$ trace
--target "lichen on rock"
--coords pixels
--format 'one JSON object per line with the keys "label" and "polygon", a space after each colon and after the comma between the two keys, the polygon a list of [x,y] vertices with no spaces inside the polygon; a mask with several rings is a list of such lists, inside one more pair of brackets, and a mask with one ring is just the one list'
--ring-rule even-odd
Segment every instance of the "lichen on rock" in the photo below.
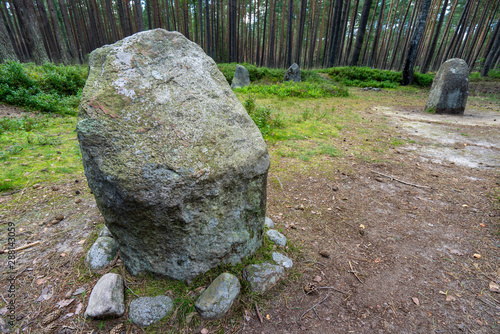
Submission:
{"label": "lichen on rock", "polygon": [[135,34],[116,43],[99,48],[91,53],[89,77],[82,94],[77,129],[85,172],[99,208],[109,229],[118,242],[121,256],[128,270],[133,274],[151,272],[179,279],[190,279],[222,263],[236,263],[257,249],[261,245],[266,207],[266,184],[269,159],[266,145],[258,129],[234,94],[213,60],[204,53],[202,49],[179,33],[156,29]]}

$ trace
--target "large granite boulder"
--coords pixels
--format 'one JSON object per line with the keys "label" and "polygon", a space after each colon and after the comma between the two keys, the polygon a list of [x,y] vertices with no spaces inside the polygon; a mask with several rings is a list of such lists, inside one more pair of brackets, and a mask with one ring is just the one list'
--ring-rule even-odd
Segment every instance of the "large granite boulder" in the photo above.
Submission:
{"label": "large granite boulder", "polygon": [[288,69],[285,74],[284,79],[283,81],[286,82],[288,81],[299,82],[301,81],[301,73],[298,64],[294,63],[288,68]]}
{"label": "large granite boulder", "polygon": [[231,84],[231,88],[239,88],[244,87],[250,85],[249,73],[247,69],[244,66],[240,65],[236,65],[236,67],[233,79]]}
{"label": "large granite boulder", "polygon": [[468,95],[469,77],[469,68],[467,64],[464,60],[457,58],[453,58],[444,62],[440,67],[433,81],[429,97],[425,109],[428,112],[450,114],[456,114],[463,115],[467,100]]}
{"label": "large granite boulder", "polygon": [[269,160],[266,145],[260,132],[235,95],[212,59],[206,55],[200,47],[177,32],[156,29],[135,34],[111,45],[104,46],[91,52],[89,76],[82,94],[77,128],[85,174],[107,226],[118,243],[121,257],[131,274],[149,272],[164,275],[177,279],[188,280],[222,263],[237,263],[257,249],[262,241],[266,208],[266,183]]}

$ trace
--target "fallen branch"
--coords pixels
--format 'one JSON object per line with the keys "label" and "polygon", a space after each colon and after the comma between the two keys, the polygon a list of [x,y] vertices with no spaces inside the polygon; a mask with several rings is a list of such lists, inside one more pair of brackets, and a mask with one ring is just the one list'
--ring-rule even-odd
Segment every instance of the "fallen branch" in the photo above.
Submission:
{"label": "fallen branch", "polygon": [[316,290],[319,289],[330,289],[343,294],[347,294],[348,293],[341,290],[337,289],[333,287],[317,287]]}
{"label": "fallen branch", "polygon": [[30,244],[25,245],[14,249],[7,249],[0,252],[2,253],[7,253],[11,251],[17,252],[34,246],[40,244],[40,241],[37,241]]}
{"label": "fallen branch", "polygon": [[280,185],[282,191],[284,191],[284,189],[281,181],[278,175],[276,175],[276,177]]}
{"label": "fallen branch", "polygon": [[382,176],[401,183],[407,185],[419,188],[430,189],[434,190],[435,188],[432,187],[419,185],[415,184],[400,180],[389,175],[388,175],[375,171],[372,170],[372,172]]}
{"label": "fallen branch", "polygon": [[259,311],[259,309],[256,302],[254,302],[255,307],[256,311],[257,314],[260,322],[263,323],[263,320],[261,315]]}
{"label": "fallen branch", "polygon": [[317,306],[324,302],[330,295],[331,294],[327,294],[327,296],[317,303],[303,313],[299,319],[300,321],[304,316],[304,315],[311,311],[312,310]]}
{"label": "fallen branch", "polygon": [[358,272],[354,270],[350,260],[349,259],[349,264],[351,269],[352,270],[348,272],[353,274],[354,274],[354,275],[358,280],[359,282],[363,284],[363,281],[358,277],[357,273]]}

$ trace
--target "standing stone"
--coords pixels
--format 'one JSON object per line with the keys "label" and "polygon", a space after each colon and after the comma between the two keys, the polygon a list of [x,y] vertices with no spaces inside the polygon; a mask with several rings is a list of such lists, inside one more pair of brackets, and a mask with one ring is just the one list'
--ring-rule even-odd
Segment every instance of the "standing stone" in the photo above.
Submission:
{"label": "standing stone", "polygon": [[229,310],[238,296],[240,291],[240,284],[238,279],[233,275],[229,273],[223,273],[216,278],[201,294],[194,305],[203,319],[218,319],[224,316]]}
{"label": "standing stone", "polygon": [[299,66],[295,63],[291,65],[286,72],[284,78],[283,82],[289,81],[300,82],[301,80],[301,74]]}
{"label": "standing stone", "polygon": [[243,66],[239,65],[236,65],[236,68],[233,79],[231,84],[231,88],[237,88],[244,87],[250,85],[249,73],[247,69]]}
{"label": "standing stone", "polygon": [[100,319],[110,317],[119,317],[123,315],[125,310],[124,297],[124,282],[122,276],[114,273],[108,273],[100,278],[94,287],[89,298],[89,302],[84,316],[96,319]]}
{"label": "standing stone", "polygon": [[464,60],[457,58],[453,58],[444,62],[440,67],[433,81],[429,97],[425,109],[428,112],[448,114],[456,114],[463,115],[467,100],[468,95],[469,77],[469,69],[467,64]]}
{"label": "standing stone", "polygon": [[91,54],[89,76],[82,94],[77,128],[85,174],[107,226],[119,244],[121,258],[132,275],[149,272],[168,276],[175,279],[188,280],[222,263],[236,264],[255,251],[262,243],[266,205],[266,185],[269,157],[262,135],[233,92],[214,61],[204,53],[200,47],[177,32],[156,29],[135,34],[113,44],[96,49]]}
{"label": "standing stone", "polygon": [[132,322],[138,326],[143,327],[148,326],[158,321],[167,316],[173,307],[173,302],[171,298],[167,296],[160,295],[155,297],[143,297],[135,299],[130,303],[129,313],[129,317]]}

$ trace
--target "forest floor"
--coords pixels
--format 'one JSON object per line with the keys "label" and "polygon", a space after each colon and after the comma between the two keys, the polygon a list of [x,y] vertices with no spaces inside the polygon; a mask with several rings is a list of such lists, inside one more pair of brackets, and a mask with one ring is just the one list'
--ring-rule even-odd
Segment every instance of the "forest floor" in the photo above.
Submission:
{"label": "forest floor", "polygon": [[[205,322],[191,314],[192,325],[169,327],[170,321],[149,329],[139,329],[128,321],[127,313],[122,318],[108,321],[89,321],[82,318],[90,291],[99,277],[84,268],[83,259],[103,223],[82,171],[50,184],[27,178],[23,191],[0,193],[1,248],[6,248],[7,222],[16,222],[16,246],[34,244],[16,253],[16,328],[22,333],[42,333],[47,326],[42,325],[42,318],[55,310],[63,310],[55,322],[54,333],[108,333],[116,324],[123,323],[128,333],[423,333],[500,333],[500,159],[500,97],[497,84],[486,83],[472,87],[465,116],[434,115],[422,113],[429,90],[407,89],[372,91],[350,88],[351,97],[308,100],[259,99],[259,103],[269,105],[292,119],[289,128],[275,132],[285,140],[268,140],[271,162],[268,180],[268,215],[288,238],[290,246],[280,249],[294,260],[294,266],[283,280],[262,297],[243,297],[226,319],[214,322]],[[145,281],[128,276],[119,260],[113,266],[124,274],[129,290],[139,294]],[[7,286],[8,271],[1,272],[1,314],[6,320]],[[9,117],[19,113],[3,106],[3,115]],[[1,255],[2,268],[6,268],[7,255]],[[65,216],[60,222],[54,223],[58,214]],[[135,297],[128,292],[127,304]],[[310,113],[321,116],[311,118]]]}

